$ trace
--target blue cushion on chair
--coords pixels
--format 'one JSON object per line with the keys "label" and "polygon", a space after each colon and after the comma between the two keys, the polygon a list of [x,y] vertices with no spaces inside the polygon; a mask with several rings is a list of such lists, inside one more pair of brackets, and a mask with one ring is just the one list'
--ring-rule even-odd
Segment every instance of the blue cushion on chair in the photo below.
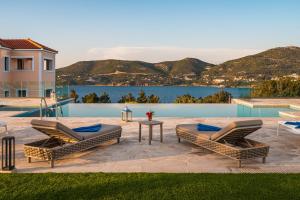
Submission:
{"label": "blue cushion on chair", "polygon": [[293,121],[295,122],[291,121],[290,122],[288,121],[284,123],[288,125],[300,126],[300,122],[297,122]]}
{"label": "blue cushion on chair", "polygon": [[197,126],[197,130],[200,131],[220,131],[221,129],[221,128],[214,126],[203,124],[198,124]]}
{"label": "blue cushion on chair", "polygon": [[101,129],[102,125],[101,124],[97,124],[97,125],[82,127],[72,129],[73,131],[78,132],[97,132]]}

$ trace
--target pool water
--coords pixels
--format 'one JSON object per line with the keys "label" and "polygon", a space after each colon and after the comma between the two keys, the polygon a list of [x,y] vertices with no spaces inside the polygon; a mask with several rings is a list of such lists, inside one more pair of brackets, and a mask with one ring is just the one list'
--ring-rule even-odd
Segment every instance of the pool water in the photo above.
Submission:
{"label": "pool water", "polygon": [[38,109],[37,108],[31,107],[19,107],[5,106],[0,106],[0,111],[30,111],[34,109]]}
{"label": "pool water", "polygon": [[[145,117],[145,113],[150,110],[155,112],[155,117],[184,117],[188,118],[199,117],[279,117],[279,111],[293,111],[292,109],[286,108],[251,108],[246,106],[233,104],[128,104],[128,108],[132,110],[134,117]],[[125,106],[125,104],[78,104],[71,103],[65,104],[62,108],[64,117],[120,117],[121,111]]]}

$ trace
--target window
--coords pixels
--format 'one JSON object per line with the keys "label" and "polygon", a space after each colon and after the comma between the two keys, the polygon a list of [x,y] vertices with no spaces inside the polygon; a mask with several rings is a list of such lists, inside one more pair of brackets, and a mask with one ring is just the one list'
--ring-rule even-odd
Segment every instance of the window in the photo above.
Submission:
{"label": "window", "polygon": [[52,89],[46,89],[45,92],[45,96],[47,97],[51,97]]}
{"label": "window", "polygon": [[53,61],[49,59],[44,59],[44,70],[48,71],[52,71],[53,69]]}
{"label": "window", "polygon": [[9,57],[4,57],[4,71],[9,71]]}
{"label": "window", "polygon": [[27,90],[19,90],[21,89],[17,90],[17,96],[20,97],[27,97]]}
{"label": "window", "polygon": [[4,97],[9,97],[10,95],[8,90],[5,90],[4,93]]}
{"label": "window", "polygon": [[24,60],[22,59],[17,59],[17,70],[24,70]]}

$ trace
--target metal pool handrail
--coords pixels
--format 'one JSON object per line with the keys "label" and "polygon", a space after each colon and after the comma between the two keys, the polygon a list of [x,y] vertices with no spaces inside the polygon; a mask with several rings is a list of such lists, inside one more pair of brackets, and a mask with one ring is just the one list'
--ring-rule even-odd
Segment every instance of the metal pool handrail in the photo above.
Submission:
{"label": "metal pool handrail", "polygon": [[49,110],[45,97],[42,97],[40,103],[40,118],[42,121],[43,115],[43,101],[45,105],[45,117],[47,117],[47,111]]}

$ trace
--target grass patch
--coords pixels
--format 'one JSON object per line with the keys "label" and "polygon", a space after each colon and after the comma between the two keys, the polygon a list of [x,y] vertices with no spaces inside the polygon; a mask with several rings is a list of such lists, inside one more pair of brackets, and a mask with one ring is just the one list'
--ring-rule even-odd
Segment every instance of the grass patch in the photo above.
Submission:
{"label": "grass patch", "polygon": [[49,173],[47,174],[0,174],[0,198],[3,199],[102,199],[199,199],[289,199],[296,199],[300,197],[300,174],[168,174],[124,173],[120,174],[116,173],[92,173],[70,174],[55,174]]}

